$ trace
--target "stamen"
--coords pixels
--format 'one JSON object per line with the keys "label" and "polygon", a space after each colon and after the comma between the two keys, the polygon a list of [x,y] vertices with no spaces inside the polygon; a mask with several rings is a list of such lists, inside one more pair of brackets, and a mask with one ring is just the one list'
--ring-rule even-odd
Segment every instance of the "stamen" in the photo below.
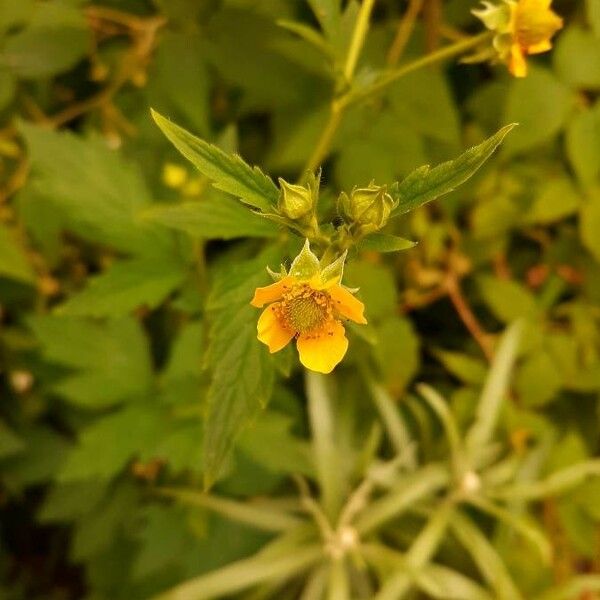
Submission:
{"label": "stamen", "polygon": [[328,321],[332,318],[331,301],[327,293],[312,289],[308,284],[301,284],[293,287],[283,295],[280,305],[280,317],[288,328],[300,334],[317,331]]}

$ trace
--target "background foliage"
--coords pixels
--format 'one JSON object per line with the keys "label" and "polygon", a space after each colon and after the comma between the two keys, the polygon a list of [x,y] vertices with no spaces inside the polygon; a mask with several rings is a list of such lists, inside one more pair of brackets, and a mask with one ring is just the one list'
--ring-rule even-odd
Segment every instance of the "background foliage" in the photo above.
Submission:
{"label": "background foliage", "polygon": [[[318,485],[325,510],[336,514],[340,491],[366,482],[389,487],[385,469],[376,470],[398,452],[402,489],[426,496],[395,496],[414,511],[384,518],[384,504],[359,519],[357,526],[367,536],[386,520],[385,532],[378,534],[396,554],[383,557],[372,547],[365,550],[373,575],[359,560],[344,565],[356,597],[371,597],[389,572],[417,571],[435,554],[437,564],[417,577],[418,597],[589,598],[600,586],[600,480],[586,478],[600,449],[600,4],[596,0],[557,0],[555,8],[566,20],[553,52],[535,59],[526,80],[511,79],[504,69],[453,62],[412,72],[367,102],[348,107],[323,166],[322,213],[334,220],[333,200],[342,189],[398,181],[417,166],[447,161],[512,121],[520,123],[492,160],[459,191],[393,222],[390,232],[419,242],[415,248],[388,256],[367,249],[353,256],[346,269],[345,283],[359,288],[370,326],[353,332],[349,355],[327,384],[316,376],[306,382],[292,351],[271,358],[255,338],[257,312],[247,302],[268,277],[264,268],[294,257],[302,241],[252,213],[233,197],[253,198],[256,207],[278,192],[266,180],[258,190],[217,189],[179,155],[150,118],[150,106],[225,151],[294,182],[309,162],[329,114],[342,57],[346,55],[359,4],[334,0],[0,0],[0,597],[23,598],[147,599],[179,583],[249,556],[297,523],[284,511],[300,495],[308,512]],[[460,439],[482,408],[504,398],[494,439],[518,463],[521,484],[537,476],[538,488],[513,487],[505,501],[511,515],[492,520],[483,506],[427,521],[445,481],[435,465],[469,452],[452,445],[446,406],[455,420]],[[471,0],[425,1],[401,59],[395,48],[400,20],[416,3],[378,0],[356,71],[356,81],[369,82],[377,70],[433,51],[462,32],[478,33]],[[303,577],[318,550],[307,545],[304,554],[280,545],[224,575],[238,582],[260,575],[268,584],[249,598],[318,598],[322,586],[332,598],[346,598],[345,580],[334,567],[329,574]],[[504,327],[521,319],[522,338],[508,393],[508,359],[497,350]],[[217,597],[221,580],[200,580],[200,590],[182,597]],[[482,387],[494,354],[497,387],[494,399]],[[416,540],[437,539],[435,550],[408,551]],[[277,582],[291,574],[293,584],[277,589]]]}

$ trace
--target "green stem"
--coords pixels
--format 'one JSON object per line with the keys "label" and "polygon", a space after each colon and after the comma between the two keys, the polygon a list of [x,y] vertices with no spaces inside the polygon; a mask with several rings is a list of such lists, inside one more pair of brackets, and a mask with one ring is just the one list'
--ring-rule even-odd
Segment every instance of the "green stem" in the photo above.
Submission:
{"label": "green stem", "polygon": [[[459,55],[479,45],[493,37],[493,32],[486,32],[457,42],[409,63],[401,67],[384,72],[379,78],[369,85],[361,89],[350,91],[338,98],[333,100],[329,119],[305,167],[305,171],[314,171],[322,162],[329,152],[334,136],[340,125],[345,109],[349,106],[367,99],[384,89],[404,76],[420,69]],[[352,68],[348,72],[353,73],[357,58],[350,62],[350,54],[345,69]],[[358,38],[355,29],[355,36],[362,46],[366,32],[366,28],[362,38]],[[357,21],[357,31],[360,25]],[[354,42],[350,49],[354,48]],[[368,3],[364,2],[363,7]],[[360,46],[356,47],[360,50]]]}
{"label": "green stem", "polygon": [[[364,0],[361,5],[346,58],[343,74],[346,84],[351,84],[356,66],[368,31],[370,17],[375,0]],[[334,98],[331,103],[329,119],[314,149],[305,166],[304,171],[312,172],[319,166],[329,151],[334,136],[340,124],[344,107]]]}
{"label": "green stem", "polygon": [[384,73],[376,80],[368,86],[349,93],[340,99],[340,103],[343,108],[366,99],[374,95],[399,79],[417,70],[437,63],[464,53],[469,50],[492,38],[493,32],[486,32],[452,44],[422,57],[403,66]]}
{"label": "green stem", "polygon": [[344,77],[348,83],[352,80],[359,56],[365,40],[369,25],[370,16],[374,5],[374,0],[363,0],[357,19],[350,46],[348,52],[344,69]]}

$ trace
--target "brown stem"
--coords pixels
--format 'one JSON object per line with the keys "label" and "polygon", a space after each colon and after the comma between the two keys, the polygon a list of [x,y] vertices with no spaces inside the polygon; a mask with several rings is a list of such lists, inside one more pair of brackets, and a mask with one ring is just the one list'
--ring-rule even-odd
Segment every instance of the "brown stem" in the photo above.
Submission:
{"label": "brown stem", "polygon": [[395,66],[400,59],[404,51],[409,40],[415,25],[417,17],[423,6],[424,0],[409,0],[409,5],[399,24],[395,37],[389,49],[387,57],[387,62],[388,66]]}
{"label": "brown stem", "polygon": [[441,0],[427,0],[427,1],[424,7],[425,29],[425,42],[428,53],[433,52],[436,50],[439,44],[440,36],[440,26],[442,19],[442,11]]}
{"label": "brown stem", "polygon": [[482,327],[463,294],[458,277],[454,273],[450,272],[445,283],[449,298],[463,323],[480,347],[488,361],[492,360],[494,354],[491,339]]}

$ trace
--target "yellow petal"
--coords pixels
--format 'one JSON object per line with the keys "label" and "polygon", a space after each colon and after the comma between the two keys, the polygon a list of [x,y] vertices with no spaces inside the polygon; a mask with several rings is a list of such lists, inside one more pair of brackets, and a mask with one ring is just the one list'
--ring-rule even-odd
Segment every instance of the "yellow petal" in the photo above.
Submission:
{"label": "yellow petal", "polygon": [[250,305],[260,308],[266,304],[280,299],[287,289],[291,287],[295,281],[293,277],[286,276],[277,282],[268,286],[257,288]]}
{"label": "yellow petal", "polygon": [[520,0],[519,8],[522,10],[536,10],[540,11],[549,9],[553,0]]}
{"label": "yellow petal", "polygon": [[527,65],[522,51],[519,45],[514,44],[511,48],[511,53],[509,61],[509,69],[510,73],[516,77],[525,77],[527,74]]}
{"label": "yellow petal", "polygon": [[546,40],[528,47],[527,50],[528,54],[537,54],[542,53],[548,51],[552,48],[552,43],[548,40]]}
{"label": "yellow petal", "polygon": [[343,358],[348,348],[348,341],[346,337],[343,325],[338,321],[331,321],[317,334],[303,334],[298,337],[297,346],[301,363],[308,369],[326,374],[331,372],[334,368]]}
{"label": "yellow petal", "polygon": [[357,299],[353,294],[343,287],[339,285],[333,285],[328,291],[328,293],[332,299],[334,308],[342,315],[347,318],[361,324],[366,324],[367,320],[364,316],[364,304]]}
{"label": "yellow petal", "polygon": [[267,345],[271,353],[277,352],[287,345],[294,335],[294,333],[285,328],[279,319],[277,313],[277,308],[278,304],[272,304],[265,309],[258,320],[257,328],[259,341]]}

